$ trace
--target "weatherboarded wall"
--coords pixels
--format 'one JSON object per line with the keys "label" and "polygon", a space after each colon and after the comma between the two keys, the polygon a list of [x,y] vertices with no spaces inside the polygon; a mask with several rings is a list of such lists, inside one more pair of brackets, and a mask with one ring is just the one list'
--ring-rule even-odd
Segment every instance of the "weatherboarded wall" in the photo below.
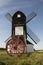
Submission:
{"label": "weatherboarded wall", "polygon": [[35,45],[31,44],[26,44],[27,49],[26,50],[27,53],[32,52],[34,52],[34,48],[32,47]]}

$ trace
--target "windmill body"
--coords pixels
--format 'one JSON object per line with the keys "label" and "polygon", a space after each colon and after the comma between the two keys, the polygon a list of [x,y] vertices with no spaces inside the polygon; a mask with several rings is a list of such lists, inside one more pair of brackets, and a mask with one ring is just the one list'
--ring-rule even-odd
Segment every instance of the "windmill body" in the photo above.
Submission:
{"label": "windmill body", "polygon": [[26,52],[33,52],[33,44],[27,40],[27,35],[36,43],[40,42],[39,41],[38,37],[31,31],[32,30],[25,25],[36,16],[36,13],[32,12],[27,18],[24,13],[20,11],[17,11],[12,17],[8,12],[6,15],[7,19],[8,17],[12,24],[12,30],[11,37],[7,40],[6,45],[6,49],[8,54],[12,54],[17,53],[18,54],[22,54]]}

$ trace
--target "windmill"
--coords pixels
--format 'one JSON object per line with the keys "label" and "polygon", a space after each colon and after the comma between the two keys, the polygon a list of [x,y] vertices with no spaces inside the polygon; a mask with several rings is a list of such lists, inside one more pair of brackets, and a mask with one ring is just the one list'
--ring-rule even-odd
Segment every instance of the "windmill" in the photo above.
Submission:
{"label": "windmill", "polygon": [[24,13],[20,11],[18,11],[15,13],[14,14],[12,17],[9,13],[6,14],[6,18],[10,21],[11,21],[12,25],[12,32],[11,37],[9,37],[6,41],[6,50],[8,54],[12,54],[17,53],[18,54],[22,54],[26,52],[26,48],[27,40],[27,34],[34,42],[35,43],[37,44],[39,41],[39,39],[32,31],[26,24],[28,24],[28,22],[29,22],[37,15],[35,14],[37,13],[33,12],[29,15],[26,17]]}

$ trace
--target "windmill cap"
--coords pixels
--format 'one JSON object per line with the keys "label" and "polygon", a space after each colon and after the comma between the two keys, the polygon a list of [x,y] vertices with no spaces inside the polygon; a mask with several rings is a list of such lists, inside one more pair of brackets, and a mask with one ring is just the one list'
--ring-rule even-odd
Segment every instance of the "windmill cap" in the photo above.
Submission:
{"label": "windmill cap", "polygon": [[13,15],[12,19],[14,22],[14,24],[19,24],[17,23],[21,24],[25,24],[26,18],[25,14],[20,11],[18,11]]}

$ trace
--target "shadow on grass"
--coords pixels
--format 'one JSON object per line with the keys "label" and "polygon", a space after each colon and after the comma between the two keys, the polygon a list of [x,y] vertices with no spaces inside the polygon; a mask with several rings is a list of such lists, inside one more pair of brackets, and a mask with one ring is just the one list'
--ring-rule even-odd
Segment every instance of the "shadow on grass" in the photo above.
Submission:
{"label": "shadow on grass", "polygon": [[26,56],[29,57],[32,53],[31,51],[29,54],[28,52]]}
{"label": "shadow on grass", "polygon": [[39,61],[35,64],[38,65],[42,65],[41,61]]}
{"label": "shadow on grass", "polygon": [[28,62],[23,62],[22,65],[32,65]]}
{"label": "shadow on grass", "polygon": [[0,61],[0,65],[7,65],[5,63],[1,62]]}

